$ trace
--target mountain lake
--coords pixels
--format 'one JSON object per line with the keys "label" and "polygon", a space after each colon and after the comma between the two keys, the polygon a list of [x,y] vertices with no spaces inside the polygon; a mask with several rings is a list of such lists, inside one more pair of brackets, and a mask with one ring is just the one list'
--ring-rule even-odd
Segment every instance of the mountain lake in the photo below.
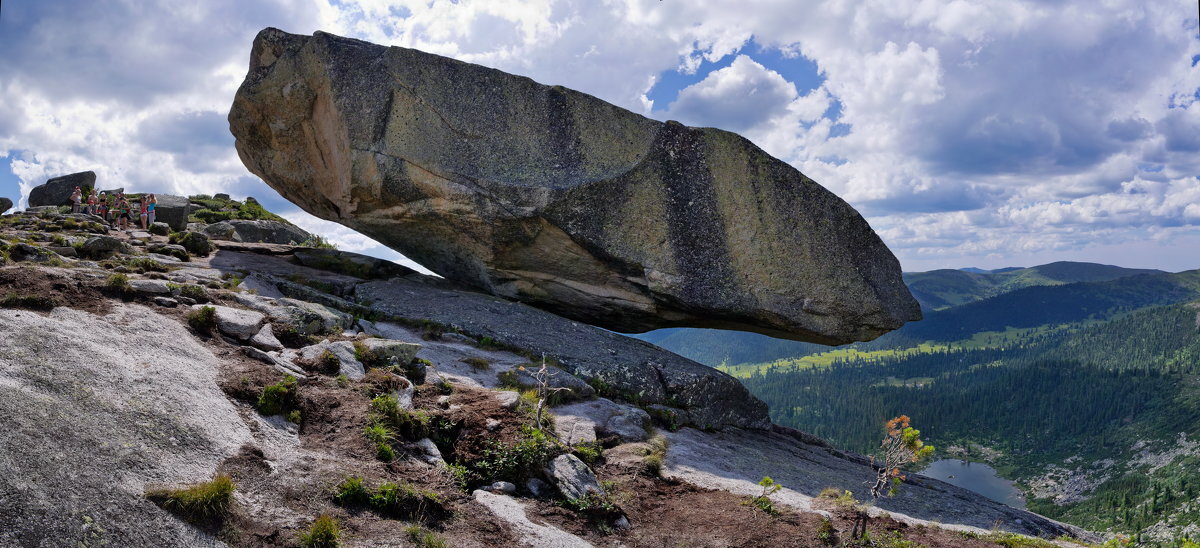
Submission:
{"label": "mountain lake", "polygon": [[999,477],[994,469],[985,464],[974,462],[965,462],[955,459],[943,459],[932,463],[919,474],[940,480],[950,484],[970,490],[991,499],[1016,508],[1026,509],[1024,496],[1011,481]]}

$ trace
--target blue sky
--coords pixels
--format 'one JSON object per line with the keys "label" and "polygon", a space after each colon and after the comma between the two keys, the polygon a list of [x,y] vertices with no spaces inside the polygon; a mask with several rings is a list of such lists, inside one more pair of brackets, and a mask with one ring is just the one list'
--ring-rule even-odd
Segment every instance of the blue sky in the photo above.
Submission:
{"label": "blue sky", "polygon": [[314,219],[284,201],[240,165],[224,117],[245,71],[251,39],[265,25],[300,33],[322,30],[391,45],[414,47],[584,91],[648,116],[737,131],[850,202],[869,220],[908,270],[971,266],[990,268],[1070,259],[1180,270],[1200,267],[1200,49],[1194,1],[1139,2],[942,0],[786,1],[531,0],[527,1],[217,0],[196,3],[59,0],[8,0],[0,9],[0,195],[18,199],[49,176],[94,169],[105,186],[190,194],[222,192],[254,196],[306,228],[327,235],[344,248],[396,259],[399,255],[343,227]]}

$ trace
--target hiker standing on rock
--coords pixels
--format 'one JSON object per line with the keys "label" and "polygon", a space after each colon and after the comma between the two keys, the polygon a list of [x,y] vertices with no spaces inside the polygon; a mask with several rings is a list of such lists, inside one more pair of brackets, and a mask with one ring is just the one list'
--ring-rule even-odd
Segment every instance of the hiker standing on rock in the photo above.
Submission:
{"label": "hiker standing on rock", "polygon": [[148,215],[147,222],[147,227],[154,224],[156,216],[155,213],[157,202],[156,196],[153,194],[149,194],[146,199],[147,203],[146,210]]}
{"label": "hiker standing on rock", "polygon": [[104,219],[107,223],[108,219],[108,212],[107,193],[101,193],[98,197],[97,203],[96,210],[95,214]]}
{"label": "hiker standing on rock", "polygon": [[80,213],[81,209],[82,196],[82,192],[80,186],[75,186],[70,198],[72,205],[72,213]]}
{"label": "hiker standing on rock", "polygon": [[129,223],[131,219],[130,212],[130,205],[122,193],[118,198],[116,206],[116,219],[119,225],[119,230],[127,231]]}
{"label": "hiker standing on rock", "polygon": [[96,215],[97,211],[98,197],[95,189],[92,189],[89,194],[87,201],[87,205],[86,212],[90,215]]}
{"label": "hiker standing on rock", "polygon": [[140,211],[139,216],[140,225],[143,231],[147,230],[148,226],[147,222],[149,214],[148,211],[149,201],[147,197],[143,197],[140,201],[139,208]]}

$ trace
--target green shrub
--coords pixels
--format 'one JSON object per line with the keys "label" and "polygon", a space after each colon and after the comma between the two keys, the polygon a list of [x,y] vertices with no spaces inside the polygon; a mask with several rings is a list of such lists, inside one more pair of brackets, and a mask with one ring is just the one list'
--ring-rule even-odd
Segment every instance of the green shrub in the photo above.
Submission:
{"label": "green shrub", "polygon": [[776,515],[778,512],[773,505],[773,501],[769,497],[783,488],[783,487],[768,476],[764,476],[758,484],[762,489],[760,495],[751,498],[744,502],[770,515]]}
{"label": "green shrub", "polygon": [[423,515],[434,505],[440,505],[440,499],[436,493],[420,490],[407,483],[396,484],[398,483],[384,482],[372,494],[370,500],[370,506],[384,515],[399,518],[409,518]]}
{"label": "green shrub", "polygon": [[822,544],[828,546],[836,546],[838,542],[836,531],[832,523],[828,518],[822,517],[817,530],[817,540]]}
{"label": "green shrub", "polygon": [[577,444],[572,449],[572,453],[582,461],[590,465],[597,463],[603,457],[603,447],[597,442]]}
{"label": "green shrub", "polygon": [[265,387],[257,403],[257,409],[264,415],[269,416],[285,414],[297,406],[298,381],[294,376],[288,375],[283,381]]}
{"label": "green shrub", "polygon": [[337,246],[331,243],[321,236],[317,235],[312,235],[307,239],[297,245],[300,247],[305,247],[325,249],[332,249],[336,250]]}
{"label": "green shrub", "polygon": [[104,290],[113,294],[124,295],[131,291],[131,287],[129,283],[129,278],[125,274],[119,273],[114,273],[107,278],[103,287]]}
{"label": "green shrub", "polygon": [[50,242],[56,246],[63,247],[69,246],[68,242],[62,235],[58,234],[53,234],[51,238]]}
{"label": "green shrub", "polygon": [[459,463],[466,469],[461,480],[470,488],[499,481],[507,481],[519,485],[544,468],[548,461],[562,452],[561,448],[550,440],[544,432],[530,427],[524,427],[520,439],[512,445],[507,445],[497,440],[488,440],[477,459]]}
{"label": "green shrub", "polygon": [[194,300],[201,303],[209,301],[209,296],[207,290],[202,286],[191,284],[183,284],[178,290],[180,295]]}
{"label": "green shrub", "polygon": [[137,257],[126,260],[124,265],[137,272],[169,272],[171,268],[148,257]]}
{"label": "green shrub", "polygon": [[340,544],[340,528],[337,520],[326,514],[322,514],[313,523],[308,530],[300,534],[299,539],[301,547],[306,548],[337,548]]}
{"label": "green shrub", "polygon": [[665,463],[668,447],[668,440],[661,435],[655,435],[648,440],[648,447],[643,462],[646,472],[653,476],[661,476],[663,467]]}
{"label": "green shrub", "polygon": [[365,506],[369,503],[371,494],[362,477],[352,476],[346,478],[342,483],[337,486],[334,497],[334,501],[338,504],[344,506]]}
{"label": "green shrub", "polygon": [[211,224],[232,219],[234,218],[234,213],[227,211],[217,211],[205,208],[196,211],[192,214],[202,222],[207,224]]}
{"label": "green shrub", "polygon": [[186,518],[202,520],[216,518],[225,514],[232,499],[233,491],[237,488],[230,476],[222,474],[216,476],[210,481],[197,484],[189,487],[172,490],[160,490],[148,492],[147,497],[156,502],[166,509]]}
{"label": "green shrub", "polygon": [[302,413],[298,410],[291,410],[287,415],[287,420],[292,423],[297,424],[301,424],[302,420]]}
{"label": "green shrub", "polygon": [[192,329],[200,333],[211,333],[216,327],[216,308],[209,306],[205,306],[194,310],[187,314],[187,322]]}
{"label": "green shrub", "polygon": [[405,532],[413,543],[419,548],[449,548],[446,540],[433,532],[417,525],[412,525],[405,528]]}
{"label": "green shrub", "polygon": [[337,486],[333,499],[336,503],[343,506],[366,506],[385,516],[400,519],[422,518],[432,514],[441,514],[444,510],[440,498],[436,493],[419,489],[407,483],[384,482],[376,489],[369,489],[361,477],[349,477]]}

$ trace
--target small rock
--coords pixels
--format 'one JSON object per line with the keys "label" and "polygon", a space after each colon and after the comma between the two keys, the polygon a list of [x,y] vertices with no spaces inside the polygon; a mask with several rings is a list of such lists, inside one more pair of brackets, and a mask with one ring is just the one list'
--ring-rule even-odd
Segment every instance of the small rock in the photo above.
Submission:
{"label": "small rock", "polygon": [[110,257],[117,253],[124,253],[130,250],[129,246],[122,241],[114,237],[103,235],[94,236],[85,241],[80,250],[84,255],[94,258],[101,259]]}
{"label": "small rock", "polygon": [[130,236],[136,240],[148,240],[152,239],[152,234],[148,232],[142,231],[133,231]]}
{"label": "small rock", "polygon": [[183,246],[175,244],[168,244],[159,242],[147,244],[147,252],[170,256],[181,261],[188,261],[190,258],[188,252]]}
{"label": "small rock", "polygon": [[637,442],[646,440],[649,436],[647,428],[651,423],[649,415],[643,410],[635,408],[625,409],[624,414],[613,415],[604,426],[605,430],[616,435],[626,442]]}
{"label": "small rock", "polygon": [[284,348],[283,344],[274,336],[272,325],[267,322],[249,341],[250,345],[266,351],[280,350]]}
{"label": "small rock", "polygon": [[492,393],[499,400],[502,407],[509,410],[515,410],[520,400],[520,395],[515,391],[503,390]]}
{"label": "small rock", "polygon": [[220,200],[227,201],[231,200],[231,198],[229,194],[223,193],[217,193],[212,196],[216,200]]}
{"label": "small rock", "polygon": [[160,295],[163,296],[170,295],[172,291],[168,286],[168,282],[161,280],[134,279],[128,282],[133,291],[146,295],[156,296]]}
{"label": "small rock", "polygon": [[175,308],[179,304],[177,300],[169,297],[154,297],[153,301],[156,305],[168,308]]}
{"label": "small rock", "polygon": [[631,524],[626,516],[621,516],[612,523],[614,527],[619,530],[627,530],[631,528]]}
{"label": "small rock", "polygon": [[171,227],[167,223],[159,222],[155,222],[150,225],[149,230],[150,233],[156,235],[165,236],[169,235],[171,231]]}
{"label": "small rock", "polygon": [[516,485],[505,481],[497,481],[489,486],[486,490],[498,494],[511,495],[515,494],[517,489]]}
{"label": "small rock", "polygon": [[271,356],[262,350],[251,346],[243,346],[241,348],[244,354],[249,357],[271,365],[276,365],[276,360]]}
{"label": "small rock", "polygon": [[436,401],[439,406],[446,409],[449,405],[450,400],[450,396],[446,395],[438,397]]}
{"label": "small rock", "polygon": [[394,363],[400,365],[407,365],[415,358],[416,354],[421,348],[420,344],[388,339],[375,338],[372,338],[360,341],[365,347],[380,357],[389,360],[394,360]]}
{"label": "small rock", "polygon": [[488,418],[485,423],[485,426],[488,431],[494,431],[500,428],[502,424],[500,420],[493,418]]}
{"label": "small rock", "polygon": [[172,237],[172,241],[180,245],[190,253],[197,256],[206,257],[212,252],[213,246],[208,236],[202,233],[187,231],[181,235]]}
{"label": "small rock", "polygon": [[399,408],[407,410],[412,409],[413,405],[413,398],[415,394],[415,388],[412,382],[406,378],[400,377],[404,386],[392,394],[397,398]]}
{"label": "small rock", "polygon": [[604,490],[600,485],[594,473],[583,461],[571,454],[563,454],[551,461],[545,469],[546,476],[552,480],[563,496],[569,499],[577,499],[585,497],[589,493],[604,494]]}
{"label": "small rock", "polygon": [[216,305],[212,305],[216,310],[217,327],[223,333],[242,341],[248,340],[258,333],[266,318],[263,314],[258,312]]}
{"label": "small rock", "polygon": [[63,257],[75,258],[78,254],[75,248],[70,246],[50,246],[46,248]]}
{"label": "small rock", "polygon": [[300,355],[307,360],[317,360],[327,351],[331,352],[339,361],[339,367],[338,374],[342,374],[355,381],[360,380],[365,376],[365,366],[356,358],[354,346],[351,342],[347,341],[330,342],[326,340],[320,343],[306,347],[300,350]]}
{"label": "small rock", "polygon": [[54,255],[46,249],[23,242],[19,242],[10,246],[9,251],[9,255],[12,260],[17,262],[28,261],[42,262],[51,258]]}
{"label": "small rock", "polygon": [[428,438],[424,438],[414,443],[410,446],[416,450],[418,458],[427,463],[437,465],[445,463],[442,454],[434,442]]}

